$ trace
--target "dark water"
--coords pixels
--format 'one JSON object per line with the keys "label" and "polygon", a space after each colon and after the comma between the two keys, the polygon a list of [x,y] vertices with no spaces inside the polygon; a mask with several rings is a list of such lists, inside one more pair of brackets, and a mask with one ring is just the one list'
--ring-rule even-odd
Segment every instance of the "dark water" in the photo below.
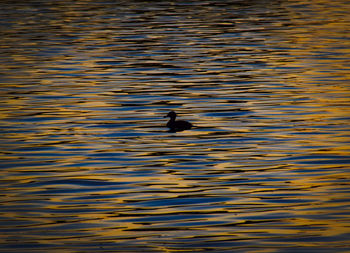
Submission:
{"label": "dark water", "polygon": [[[350,4],[347,0],[321,1],[66,1],[2,1],[0,11],[0,87],[1,161],[0,252],[350,252],[350,167],[349,150]],[[174,109],[181,117],[197,126],[191,130],[174,133],[166,132],[164,115]]]}

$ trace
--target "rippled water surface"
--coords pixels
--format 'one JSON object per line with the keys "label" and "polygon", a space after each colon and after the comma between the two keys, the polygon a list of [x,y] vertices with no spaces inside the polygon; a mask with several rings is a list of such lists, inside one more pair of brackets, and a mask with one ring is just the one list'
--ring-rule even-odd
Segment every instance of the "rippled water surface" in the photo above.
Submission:
{"label": "rippled water surface", "polygon": [[[0,125],[0,186],[0,252],[350,252],[350,169],[349,149],[350,5],[347,0],[324,1],[320,0],[306,1],[75,1],[2,1],[0,11]],[[163,117],[171,110],[176,111],[181,119],[189,120],[195,127],[181,132],[168,132]]]}

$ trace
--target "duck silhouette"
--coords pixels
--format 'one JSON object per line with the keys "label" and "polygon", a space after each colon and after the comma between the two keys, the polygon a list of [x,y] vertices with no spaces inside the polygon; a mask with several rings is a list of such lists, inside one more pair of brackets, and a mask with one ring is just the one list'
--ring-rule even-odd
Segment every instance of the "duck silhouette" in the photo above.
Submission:
{"label": "duck silhouette", "polygon": [[191,129],[193,125],[190,122],[181,120],[176,121],[177,114],[173,111],[171,111],[163,118],[170,117],[170,119],[167,123],[166,126],[170,129],[169,132],[175,132],[187,130]]}

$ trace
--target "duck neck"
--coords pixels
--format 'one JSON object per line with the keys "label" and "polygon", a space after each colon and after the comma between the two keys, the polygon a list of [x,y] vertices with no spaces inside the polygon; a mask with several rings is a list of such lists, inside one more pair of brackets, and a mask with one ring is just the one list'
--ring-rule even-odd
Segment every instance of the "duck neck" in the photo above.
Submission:
{"label": "duck neck", "polygon": [[168,127],[172,127],[170,126],[175,122],[176,116],[174,117],[170,117],[170,118],[167,124]]}

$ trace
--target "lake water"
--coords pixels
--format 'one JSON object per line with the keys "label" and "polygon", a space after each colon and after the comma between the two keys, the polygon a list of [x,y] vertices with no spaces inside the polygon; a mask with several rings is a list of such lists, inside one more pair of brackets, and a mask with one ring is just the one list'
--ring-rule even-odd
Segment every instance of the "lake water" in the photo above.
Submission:
{"label": "lake water", "polygon": [[[64,0],[60,1],[2,1],[0,11],[0,104],[0,187],[0,252],[294,252],[350,252],[350,152],[349,148],[350,40],[350,5],[347,0],[243,1],[77,1]],[[172,110],[195,125],[194,129],[173,133],[167,131],[165,115]]]}

